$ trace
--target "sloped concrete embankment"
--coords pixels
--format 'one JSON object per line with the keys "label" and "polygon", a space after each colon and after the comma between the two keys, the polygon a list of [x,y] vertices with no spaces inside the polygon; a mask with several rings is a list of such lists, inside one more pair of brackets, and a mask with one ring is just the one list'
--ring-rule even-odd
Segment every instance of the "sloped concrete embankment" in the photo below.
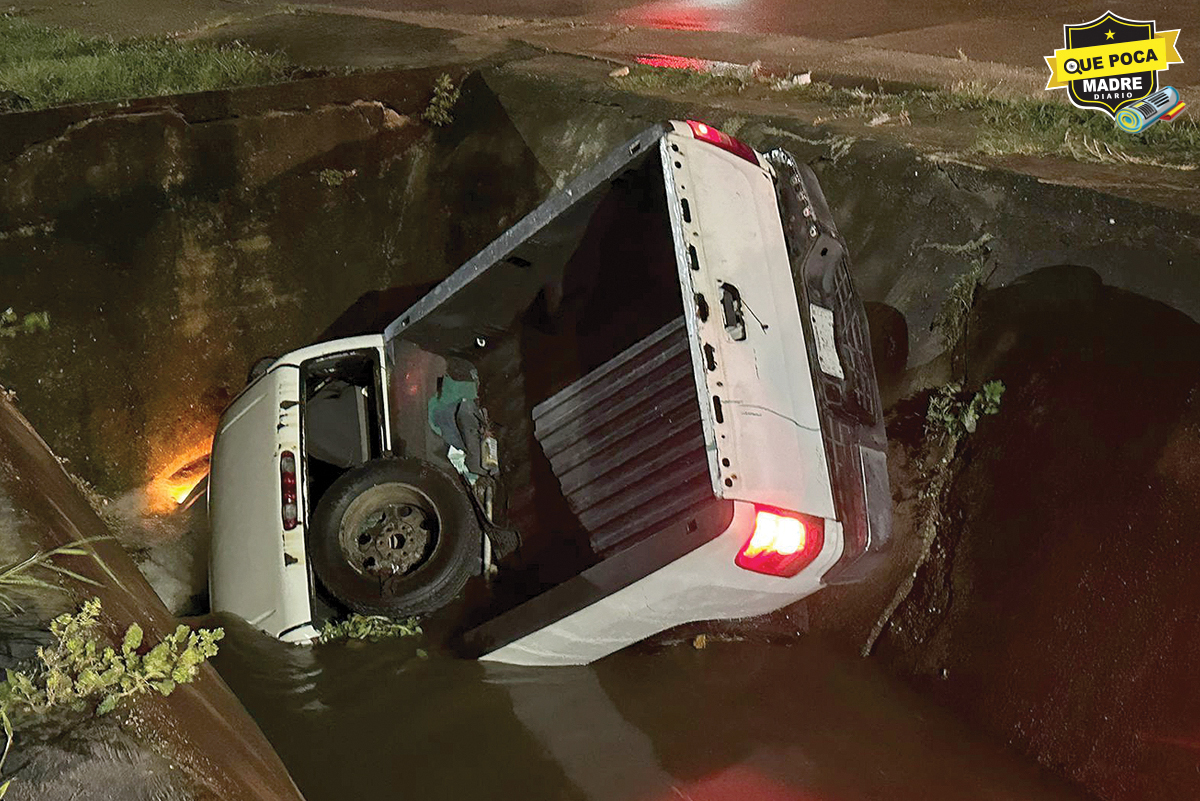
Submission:
{"label": "sloped concrete embankment", "polygon": [[[20,731],[4,770],[12,781],[7,797],[17,799],[62,799],[86,796],[137,799],[238,799],[242,801],[302,801],[290,777],[264,736],[211,666],[203,665],[195,682],[179,686],[169,697],[153,695],[137,698],[128,714],[119,711],[106,718],[75,721],[48,738]],[[176,624],[127,555],[113,540],[101,540],[107,529],[44,442],[8,401],[0,398],[0,504],[5,512],[2,550],[6,561],[83,540],[96,557],[62,556],[59,563],[98,584],[94,587],[70,581],[75,593],[47,594],[28,606],[25,618],[31,642],[20,643],[11,619],[4,620],[5,666],[12,666],[11,658],[28,658],[48,615],[67,610],[91,594],[100,598],[112,636],[138,622],[152,642],[173,633]]]}

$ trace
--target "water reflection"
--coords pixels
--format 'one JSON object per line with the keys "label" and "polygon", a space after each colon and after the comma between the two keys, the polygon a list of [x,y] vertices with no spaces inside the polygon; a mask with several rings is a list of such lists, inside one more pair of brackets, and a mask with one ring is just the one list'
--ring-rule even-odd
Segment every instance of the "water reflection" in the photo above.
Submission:
{"label": "water reflection", "polygon": [[930,708],[865,662],[840,656],[811,641],[794,645],[716,644],[700,652],[687,647],[621,653],[590,667],[550,669],[484,664],[436,654],[421,659],[415,642],[337,645],[306,649],[271,641],[237,622],[223,621],[229,632],[216,665],[271,739],[309,801],[377,796],[451,800],[466,797],[591,799],[595,801],[656,801],[660,799],[793,799],[800,801],[856,799],[1060,799],[1081,797],[1000,749],[970,736],[957,722]]}

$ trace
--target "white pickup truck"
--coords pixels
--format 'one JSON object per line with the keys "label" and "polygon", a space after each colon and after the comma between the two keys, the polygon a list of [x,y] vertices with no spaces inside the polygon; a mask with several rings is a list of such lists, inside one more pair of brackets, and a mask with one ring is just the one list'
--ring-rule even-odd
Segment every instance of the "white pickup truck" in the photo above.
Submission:
{"label": "white pickup truck", "polygon": [[848,273],[846,251],[814,175],[781,149],[764,155],[702,122],[655,125],[620,147],[510,229],[377,334],[322,342],[271,360],[224,412],[215,440],[208,498],[213,532],[210,585],[213,609],[236,613],[275,637],[311,641],[323,617],[353,611],[396,616],[431,613],[458,599],[470,579],[488,588],[485,608],[459,638],[466,651],[485,660],[542,665],[585,663],[684,622],[751,617],[789,605],[828,584],[862,578],[888,545],[891,517],[882,415],[865,316]]}

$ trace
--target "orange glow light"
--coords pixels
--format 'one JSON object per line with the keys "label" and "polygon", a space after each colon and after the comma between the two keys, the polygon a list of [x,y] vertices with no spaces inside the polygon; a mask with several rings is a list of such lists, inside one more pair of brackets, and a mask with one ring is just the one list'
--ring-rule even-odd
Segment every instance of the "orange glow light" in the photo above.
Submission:
{"label": "orange glow light", "polygon": [[209,437],[182,453],[157,474],[147,488],[147,499],[149,511],[159,514],[168,513],[183,503],[191,492],[209,474],[209,463],[212,441]]}

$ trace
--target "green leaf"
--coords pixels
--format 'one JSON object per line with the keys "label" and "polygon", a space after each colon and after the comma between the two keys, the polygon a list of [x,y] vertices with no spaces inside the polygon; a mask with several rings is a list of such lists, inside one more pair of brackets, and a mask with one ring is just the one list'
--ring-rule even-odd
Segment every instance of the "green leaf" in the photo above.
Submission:
{"label": "green leaf", "polygon": [[7,792],[12,781],[12,779],[9,779],[0,784],[0,799],[2,799]]}
{"label": "green leaf", "polygon": [[176,681],[170,680],[169,679],[158,682],[155,686],[158,691],[164,696],[170,695],[176,687]]}
{"label": "green leaf", "polygon": [[71,678],[63,672],[57,670],[53,670],[48,673],[46,680],[46,688],[48,695],[56,697],[66,697],[70,695],[73,688],[73,682]]}
{"label": "green leaf", "polygon": [[106,688],[118,682],[124,674],[125,670],[123,665],[113,665],[99,675],[98,688]]}
{"label": "green leaf", "polygon": [[143,640],[143,631],[139,625],[135,622],[130,625],[125,634],[122,646],[122,650],[125,654],[129,654],[137,650],[140,646]]}
{"label": "green leaf", "polygon": [[27,333],[34,333],[40,330],[48,330],[50,325],[50,320],[48,312],[41,312],[27,313],[22,323]]}
{"label": "green leaf", "polygon": [[113,711],[120,699],[120,696],[116,694],[110,694],[103,699],[97,707],[96,711],[98,715],[105,715]]}
{"label": "green leaf", "polygon": [[173,650],[170,643],[166,642],[161,642],[152,648],[145,656],[143,662],[147,671],[165,671],[170,664]]}
{"label": "green leaf", "polygon": [[100,686],[100,675],[93,669],[89,667],[83,669],[76,678],[75,685],[76,692],[80,695],[88,695]]}
{"label": "green leaf", "polygon": [[9,683],[18,691],[23,694],[32,694],[34,691],[34,686],[32,680],[25,673],[7,670]]}
{"label": "green leaf", "polygon": [[172,672],[171,676],[174,681],[181,684],[190,683],[198,673],[198,668],[182,666],[177,668]]}

